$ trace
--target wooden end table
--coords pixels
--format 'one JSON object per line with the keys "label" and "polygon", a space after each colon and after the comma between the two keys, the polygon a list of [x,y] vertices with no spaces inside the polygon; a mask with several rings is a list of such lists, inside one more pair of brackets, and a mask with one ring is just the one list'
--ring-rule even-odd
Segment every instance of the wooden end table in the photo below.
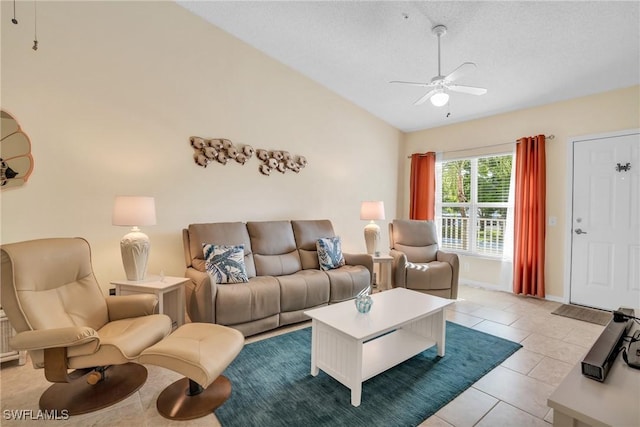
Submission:
{"label": "wooden end table", "polygon": [[182,277],[160,276],[150,276],[140,281],[119,280],[110,282],[116,287],[116,295],[153,294],[158,297],[158,309],[159,313],[168,315],[171,319],[173,328],[177,328],[185,323],[185,291],[184,286],[190,279]]}
{"label": "wooden end table", "polygon": [[392,267],[393,257],[389,255],[380,255],[376,256],[372,256],[374,265],[374,271],[376,270],[375,266],[378,266],[376,274],[376,279],[375,284],[379,290],[387,290],[392,288]]}
{"label": "wooden end table", "polygon": [[611,364],[610,370],[604,382],[600,382],[582,375],[581,362],[577,363],[547,400],[547,406],[553,408],[553,427],[590,426],[640,426],[640,408],[638,397],[640,393],[640,372],[627,365],[623,360],[622,354],[618,354]]}
{"label": "wooden end table", "polygon": [[15,333],[15,331],[10,324],[4,310],[0,309],[0,362],[3,362],[17,359],[19,365],[24,365],[26,362],[27,351],[17,351],[12,349],[9,345],[9,340]]}

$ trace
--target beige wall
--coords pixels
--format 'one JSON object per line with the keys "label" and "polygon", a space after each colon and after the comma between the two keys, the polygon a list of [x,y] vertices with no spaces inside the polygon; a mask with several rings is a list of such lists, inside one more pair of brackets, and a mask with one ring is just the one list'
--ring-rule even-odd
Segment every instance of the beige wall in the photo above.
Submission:
{"label": "beige wall", "polygon": [[[95,271],[103,288],[123,275],[118,242],[128,230],[110,225],[112,204],[115,195],[150,195],[156,198],[158,225],[144,228],[152,243],[149,272],[182,275],[184,268],[180,229],[195,222],[330,218],[344,241],[344,250],[364,252],[363,221],[359,220],[360,200],[384,200],[388,218],[395,217],[400,132],[317,84],[214,27],[171,2],[38,2],[39,51],[33,52],[33,8],[21,7],[19,25],[1,24],[1,106],[16,117],[32,141],[35,167],[28,184],[21,188],[1,192],[1,239],[3,243],[54,236],[84,236],[91,242]],[[308,157],[309,165],[299,173],[260,175],[256,158],[245,164],[212,165],[205,169],[194,165],[188,139],[191,135],[226,138],[255,148],[280,149]],[[12,14],[12,2],[1,2],[3,22]],[[388,239],[383,225],[383,243]]]}
{"label": "beige wall", "polygon": [[[557,226],[547,226],[546,259],[546,288],[549,298],[564,299],[565,229],[571,224],[566,224],[567,170],[567,145],[571,137],[640,128],[640,85],[629,88],[590,96],[447,126],[406,134],[404,141],[404,150],[400,157],[400,167],[398,213],[404,217],[408,217],[408,196],[409,154],[416,152],[454,150],[509,142],[521,137],[540,134],[555,135],[555,139],[547,142],[547,215],[557,217]],[[462,280],[493,284],[499,283],[499,271],[494,262],[480,259],[463,259]]]}
{"label": "beige wall", "polygon": [[[430,150],[449,150],[507,142],[526,135],[555,134],[555,140],[548,143],[548,215],[557,216],[558,226],[548,228],[547,257],[547,289],[551,297],[563,297],[566,153],[567,140],[573,136],[640,127],[639,87],[612,92],[405,135],[315,83],[194,16],[171,2],[38,2],[39,51],[32,51],[33,29],[32,8],[21,8],[20,25],[1,25],[0,104],[16,117],[32,140],[35,169],[26,187],[1,192],[0,240],[4,243],[43,237],[84,236],[92,243],[95,270],[103,287],[123,276],[118,241],[128,230],[110,225],[113,196],[131,194],[155,196],[159,224],[145,229],[152,242],[149,271],[181,276],[184,270],[180,229],[193,222],[310,218],[329,218],[345,241],[345,251],[365,251],[358,204],[365,199],[385,200],[387,219],[408,216],[408,154]],[[306,156],[310,165],[299,174],[260,176],[256,158],[246,164],[212,165],[205,169],[194,165],[188,136],[223,137],[258,148],[283,149]],[[497,283],[500,268],[483,260],[463,258],[463,278],[483,283]],[[3,20],[12,14],[12,2],[1,3]],[[386,221],[381,226],[383,243],[388,241]]]}

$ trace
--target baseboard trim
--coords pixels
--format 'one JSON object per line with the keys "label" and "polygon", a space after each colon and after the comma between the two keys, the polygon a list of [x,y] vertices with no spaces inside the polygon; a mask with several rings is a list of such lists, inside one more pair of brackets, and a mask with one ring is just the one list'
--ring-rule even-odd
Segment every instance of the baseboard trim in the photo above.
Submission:
{"label": "baseboard trim", "polygon": [[[467,285],[473,287],[478,287],[484,289],[501,291],[511,293],[514,291],[507,286],[502,286],[491,283],[471,280],[467,279],[460,280],[460,284]],[[564,303],[564,304],[568,303],[565,298],[547,294],[544,299],[554,302]]]}
{"label": "baseboard trim", "polygon": [[565,300],[565,298],[547,294],[546,296],[545,294],[545,299],[550,301],[562,303],[567,303],[569,302]]}
{"label": "baseboard trim", "polygon": [[512,290],[505,286],[498,285],[491,283],[472,280],[466,279],[462,279],[464,280],[460,280],[460,283],[468,286],[477,287],[489,290],[495,290],[499,291],[512,292]]}

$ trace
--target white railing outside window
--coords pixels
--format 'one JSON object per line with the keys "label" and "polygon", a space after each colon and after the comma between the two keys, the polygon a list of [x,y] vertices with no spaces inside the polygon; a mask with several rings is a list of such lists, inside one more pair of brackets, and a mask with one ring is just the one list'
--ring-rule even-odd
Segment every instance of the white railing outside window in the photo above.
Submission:
{"label": "white railing outside window", "polygon": [[476,250],[479,254],[488,255],[494,255],[501,256],[503,251],[504,239],[505,233],[506,219],[478,219],[476,230],[477,234],[476,239]]}
{"label": "white railing outside window", "polygon": [[475,245],[469,237],[469,218],[464,218],[452,216],[443,216],[441,225],[442,241],[442,245],[443,249],[462,251],[469,251],[469,247],[474,247],[476,253],[482,255],[501,256],[503,249],[506,223],[506,219],[492,219],[480,218],[476,220],[476,228]]}
{"label": "white railing outside window", "polygon": [[442,237],[442,247],[446,249],[462,251],[468,251],[468,240],[468,218],[464,218],[452,216],[443,216],[441,229]]}

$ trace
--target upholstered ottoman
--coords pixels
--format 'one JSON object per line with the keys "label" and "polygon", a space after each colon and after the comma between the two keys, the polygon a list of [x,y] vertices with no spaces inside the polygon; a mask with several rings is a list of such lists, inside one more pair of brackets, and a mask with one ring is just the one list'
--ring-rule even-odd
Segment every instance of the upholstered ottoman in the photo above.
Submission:
{"label": "upholstered ottoman", "polygon": [[157,400],[157,408],[160,414],[169,419],[182,420],[194,419],[210,414],[227,400],[231,392],[231,382],[221,374],[240,352],[244,344],[244,336],[237,330],[220,325],[205,323],[187,323],[179,328],[166,338],[143,351],[139,358],[139,362],[160,366],[179,373],[187,377],[173,383],[163,390]]}

